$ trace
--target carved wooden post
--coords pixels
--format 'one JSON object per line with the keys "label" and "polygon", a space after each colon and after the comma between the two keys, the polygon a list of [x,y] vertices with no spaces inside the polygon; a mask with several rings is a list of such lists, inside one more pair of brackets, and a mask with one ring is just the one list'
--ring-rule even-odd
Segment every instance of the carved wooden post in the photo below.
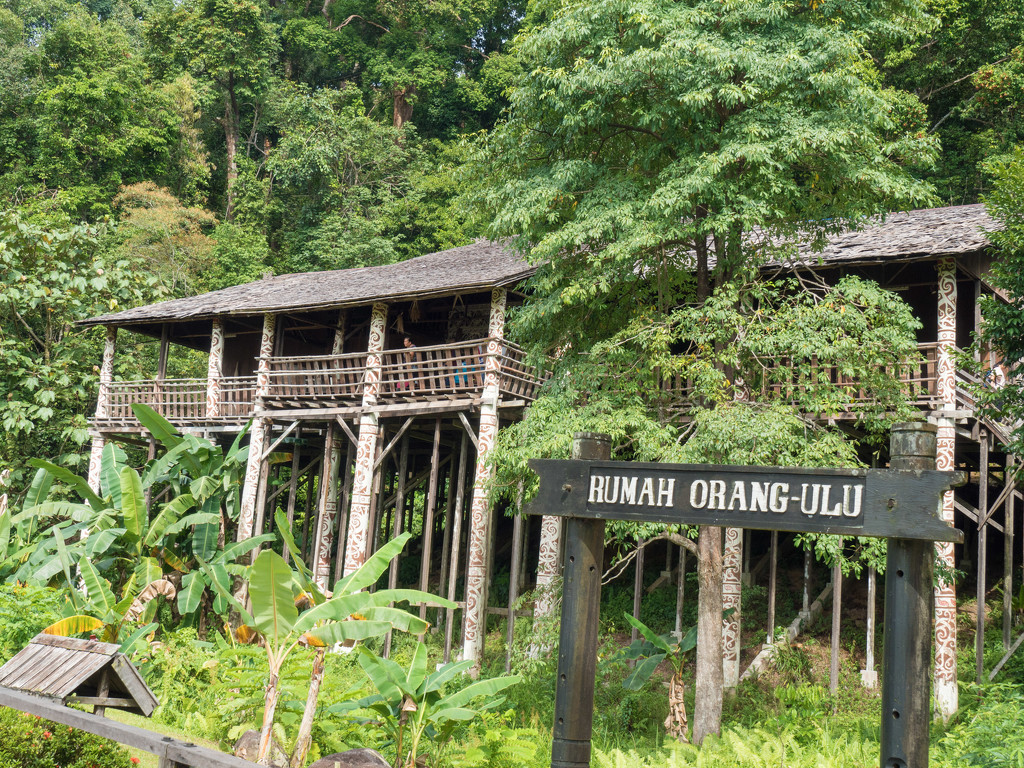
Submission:
{"label": "carved wooden post", "polygon": [[739,528],[725,528],[725,546],[723,560],[723,610],[733,609],[733,613],[723,621],[723,663],[724,685],[726,690],[735,689],[739,684],[740,659],[741,607],[743,530]]}
{"label": "carved wooden post", "polygon": [[361,566],[365,560],[366,541],[370,516],[370,507],[378,431],[378,415],[367,410],[376,405],[379,392],[381,371],[381,353],[384,345],[388,308],[385,303],[375,303],[372,308],[362,400],[363,411],[360,416],[358,441],[345,555],[344,574],[349,574]]}
{"label": "carved wooden post", "polygon": [[210,346],[208,364],[206,401],[206,418],[211,419],[218,419],[221,415],[221,382],[225,347],[224,324],[220,318],[214,318],[212,322]]}
{"label": "carved wooden post", "polygon": [[338,508],[338,490],[341,465],[340,430],[334,423],[328,426],[325,443],[322,480],[318,514],[314,539],[313,572],[315,584],[322,590],[328,590],[331,570],[331,558],[333,547],[333,528]]}
{"label": "carved wooden post", "polygon": [[[107,326],[102,361],[99,374],[99,382],[96,413],[96,419],[100,420],[108,418],[110,414],[110,386],[113,380],[114,359],[116,346],[117,328],[113,326]],[[102,453],[107,439],[101,433],[97,431],[92,433],[92,437],[89,466],[87,479],[90,487],[93,491],[98,493],[100,488],[100,470]]]}
{"label": "carved wooden post", "polygon": [[500,394],[500,359],[503,345],[506,299],[506,289],[495,288],[492,292],[488,342],[477,446],[477,461],[471,505],[466,590],[465,630],[463,640],[463,658],[475,661],[471,674],[476,676],[479,672],[486,622],[486,603],[487,557],[491,511],[487,496],[492,471],[489,460],[498,432],[498,420],[497,407]]}
{"label": "carved wooden post", "polygon": [[[342,462],[340,429],[336,423],[330,423],[326,433],[320,499],[314,539],[313,569],[314,581],[321,590],[328,590],[331,572],[331,559],[333,548],[334,526],[338,511],[339,483]],[[332,343],[331,355],[340,355],[343,351],[346,315],[343,309],[339,314]]]}
{"label": "carved wooden post", "polygon": [[252,424],[245,477],[243,487],[237,538],[240,542],[247,539],[253,535],[259,496],[260,477],[267,434],[270,422],[263,414],[263,401],[269,391],[270,381],[270,359],[273,353],[276,327],[276,316],[267,312],[263,317],[263,327],[257,371],[257,378],[254,396],[254,409],[255,417]]}
{"label": "carved wooden post", "polygon": [[[943,471],[955,470],[955,424],[953,412],[956,407],[956,374],[954,356],[956,340],[956,311],[957,289],[954,259],[944,258],[938,262],[938,392],[941,409],[938,420],[936,469]],[[934,680],[936,715],[947,722],[958,710],[958,696],[956,662],[956,598],[954,585],[949,581],[943,581],[935,586],[935,657]],[[948,570],[954,567],[953,543],[942,542],[935,545],[939,558]],[[943,495],[941,518],[952,523],[954,516],[954,492],[950,490]]]}
{"label": "carved wooden post", "polygon": [[[552,584],[558,576],[560,568],[560,555],[562,531],[562,521],[560,517],[553,515],[542,516],[536,584],[539,597],[535,605],[535,621],[552,615],[555,602],[551,593]],[[536,657],[543,650],[538,644],[531,644],[530,655]]]}
{"label": "carved wooden post", "polygon": [[[933,588],[934,548],[927,541],[893,538],[888,541],[886,568],[885,604],[886,618],[883,637],[883,676],[881,730],[881,768],[925,768],[928,764],[930,705],[928,668],[931,642],[929,599]],[[935,468],[936,427],[923,423],[903,423],[894,426],[891,439],[891,470],[930,470]]]}

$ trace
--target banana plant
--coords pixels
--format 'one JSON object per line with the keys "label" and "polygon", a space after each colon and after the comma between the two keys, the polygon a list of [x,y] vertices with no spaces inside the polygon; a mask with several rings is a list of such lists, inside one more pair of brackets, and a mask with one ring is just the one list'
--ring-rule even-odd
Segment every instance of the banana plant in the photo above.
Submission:
{"label": "banana plant", "polygon": [[358,647],[358,662],[377,693],[359,700],[344,702],[328,708],[331,713],[348,714],[368,709],[377,715],[377,719],[362,719],[368,723],[374,722],[386,730],[396,746],[395,768],[415,768],[422,741],[426,738],[439,749],[449,740],[458,726],[472,720],[482,712],[495,707],[504,701],[496,694],[520,681],[520,676],[505,676],[477,681],[448,693],[449,685],[472,667],[473,661],[451,662],[431,672],[426,646],[418,641],[407,670],[392,660],[383,658],[363,646]]}
{"label": "banana plant", "polygon": [[[629,690],[639,690],[650,678],[659,664],[666,660],[674,670],[669,685],[669,713],[664,724],[667,735],[686,743],[688,724],[684,698],[683,670],[688,652],[695,648],[697,639],[697,626],[692,627],[686,634],[679,637],[672,633],[657,635],[641,621],[626,612],[625,619],[642,635],[622,652],[621,657],[630,660],[641,660],[623,682],[623,687]],[[724,619],[733,613],[733,608],[723,612]]]}
{"label": "banana plant", "polygon": [[[245,568],[238,562],[253,550],[275,539],[270,533],[224,547],[226,520],[237,516],[241,484],[248,448],[240,445],[241,434],[226,452],[216,443],[191,435],[181,435],[176,428],[147,405],[132,405],[137,418],[166,450],[159,457],[149,462],[141,473],[128,465],[124,452],[113,443],[106,444],[101,455],[99,492],[94,491],[83,478],[51,462],[32,460],[37,472],[21,513],[10,521],[0,520],[0,567],[24,581],[47,583],[61,572],[51,531],[58,531],[74,558],[89,557],[100,572],[107,572],[120,561],[136,571],[149,571],[156,565],[180,584],[176,606],[183,617],[192,616],[202,609],[206,596],[212,597],[215,611],[225,613],[228,604],[213,593],[210,580],[197,564],[203,561],[222,576],[239,575]],[[47,499],[55,479],[82,500]],[[158,498],[165,496],[170,500],[157,505],[151,518],[145,502],[147,490]]]}
{"label": "banana plant", "polygon": [[[145,638],[153,633],[158,625],[150,621],[155,604],[152,600],[160,595],[172,600],[175,595],[175,587],[163,578],[160,570],[136,569],[117,597],[113,592],[108,581],[102,578],[90,559],[86,557],[78,561],[79,572],[85,587],[85,591],[69,590],[67,616],[42,630],[48,634],[71,636],[88,632],[97,633],[100,641],[119,644],[123,653],[130,655],[147,643]],[[58,558],[67,580],[71,583],[71,561],[67,549],[61,544],[57,544]]]}
{"label": "banana plant", "polygon": [[[381,636],[391,629],[418,634],[425,632],[429,625],[415,615],[390,605],[399,602],[424,602],[444,608],[455,608],[451,602],[418,590],[390,589],[367,592],[366,588],[374,584],[411,537],[406,533],[385,544],[358,569],[337,582],[332,595],[328,596],[318,590],[308,591],[309,580],[295,572],[281,556],[272,550],[262,550],[246,573],[251,612],[230,592],[230,584],[204,563],[203,567],[218,593],[235,608],[244,623],[260,634],[266,651],[269,668],[257,762],[269,764],[271,737],[279,694],[278,684],[282,667],[293,651],[302,646],[319,648]],[[311,606],[301,610],[299,604]]]}

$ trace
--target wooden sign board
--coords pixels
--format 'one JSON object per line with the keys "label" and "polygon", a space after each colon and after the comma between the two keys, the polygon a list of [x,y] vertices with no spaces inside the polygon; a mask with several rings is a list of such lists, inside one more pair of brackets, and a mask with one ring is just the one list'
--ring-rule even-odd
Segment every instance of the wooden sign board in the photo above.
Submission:
{"label": "wooden sign board", "polygon": [[583,460],[531,460],[528,465],[540,476],[540,486],[529,513],[581,518],[626,520],[651,523],[699,525],[957,542],[962,542],[963,534],[939,518],[936,500],[945,491],[963,482],[962,473],[931,471],[912,472],[875,469],[810,469],[647,463]]}
{"label": "wooden sign board", "polygon": [[938,437],[934,425],[909,423],[894,425],[890,451],[893,470],[806,469],[610,462],[610,436],[582,432],[574,436],[574,460],[530,460],[530,467],[540,476],[539,490],[526,513],[566,517],[562,562],[563,589],[551,768],[589,768],[606,520],[624,520],[671,525],[701,525],[888,538],[880,764],[884,768],[926,768],[928,759],[932,573],[936,541],[962,542],[962,534],[938,516],[942,493],[964,482],[964,473],[934,471]]}

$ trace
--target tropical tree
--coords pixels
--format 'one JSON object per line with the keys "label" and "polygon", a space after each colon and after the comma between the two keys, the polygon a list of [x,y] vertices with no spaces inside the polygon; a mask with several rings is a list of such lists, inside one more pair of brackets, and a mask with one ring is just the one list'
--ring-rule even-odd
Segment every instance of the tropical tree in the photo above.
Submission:
{"label": "tropical tree", "polygon": [[[225,220],[232,223],[235,219],[236,183],[239,177],[239,156],[245,156],[248,147],[240,145],[246,128],[253,124],[272,81],[273,65],[281,42],[268,16],[268,5],[257,0],[229,2],[225,0],[191,0],[167,9],[152,20],[147,32],[151,46],[173,61],[183,63],[186,70],[193,74],[212,99],[211,110],[222,115],[217,120],[223,133],[225,150]],[[172,72],[176,64],[168,64]]]}
{"label": "tropical tree", "polygon": [[105,253],[105,230],[85,225],[50,227],[27,222],[14,211],[0,211],[0,281],[4,286],[4,301],[0,309],[0,420],[4,435],[0,445],[0,465],[13,469],[12,483],[20,487],[28,478],[21,476],[27,459],[32,456],[62,457],[71,466],[80,458],[79,449],[88,437],[84,417],[94,397],[97,374],[93,364],[102,353],[102,335],[75,325],[77,320],[141,303],[159,294],[152,281],[145,273],[132,270],[129,261],[108,258]]}
{"label": "tropical tree", "polygon": [[[1001,295],[983,297],[981,307],[984,321],[981,332],[981,342],[994,350],[995,363],[1003,368],[1006,387],[990,386],[978,393],[981,404],[992,414],[1010,424],[1016,425],[1009,450],[1015,453],[1024,449],[1024,343],[1024,149],[1018,147],[1010,157],[995,161],[990,165],[995,181],[994,189],[986,198],[986,208],[999,225],[988,234],[995,251],[990,279]],[[995,379],[990,372],[987,379],[995,385]]]}
{"label": "tropical tree", "polygon": [[[619,331],[651,328],[644,338],[673,333],[669,312],[686,302],[699,309],[716,291],[768,259],[791,259],[797,243],[822,244],[827,234],[861,224],[865,216],[930,200],[930,190],[905,170],[933,158],[935,143],[920,132],[906,132],[892,120],[893,95],[880,88],[865,46],[868,41],[897,37],[924,22],[924,6],[916,0],[899,0],[855,7],[845,3],[780,4],[766,0],[728,4],[710,0],[622,2],[578,0],[557,6],[544,4],[547,19],[517,40],[516,51],[526,73],[511,90],[509,119],[480,140],[466,199],[489,219],[492,236],[511,236],[539,267],[533,282],[535,300],[519,317],[519,331],[549,352],[561,351],[563,369],[585,358],[597,361],[596,344],[633,351],[631,368],[653,375],[665,358],[651,355]],[[698,538],[700,598],[695,742],[719,729],[722,700],[721,529],[705,527]],[[708,355],[715,350],[697,345],[678,357],[710,361],[708,379],[734,382],[727,362]],[[697,406],[723,402],[697,390],[691,399]]]}
{"label": "tropical tree", "polygon": [[[279,694],[279,676],[286,660],[299,646],[322,647],[381,636],[392,629],[420,634],[426,631],[428,623],[392,605],[396,602],[427,602],[448,608],[455,607],[451,602],[416,590],[388,589],[369,592],[365,589],[374,584],[412,535],[405,533],[381,547],[357,570],[338,581],[329,597],[318,590],[308,593],[302,588],[306,585],[277,552],[263,550],[247,571],[247,585],[251,611],[230,593],[230,584],[219,579],[212,569],[208,574],[220,595],[235,608],[245,625],[259,633],[266,651],[269,670],[266,688],[258,761],[268,765],[272,731]],[[311,606],[300,610],[297,601]]]}

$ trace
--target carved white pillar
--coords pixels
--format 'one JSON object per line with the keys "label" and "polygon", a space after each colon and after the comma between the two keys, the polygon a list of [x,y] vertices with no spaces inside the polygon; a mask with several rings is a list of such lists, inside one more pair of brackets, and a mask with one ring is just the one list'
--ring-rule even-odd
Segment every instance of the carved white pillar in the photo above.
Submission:
{"label": "carved white pillar", "polygon": [[469,546],[466,583],[466,602],[463,644],[463,658],[475,662],[470,674],[476,676],[479,672],[484,642],[487,598],[486,591],[491,510],[488,499],[488,487],[492,474],[489,459],[497,437],[500,372],[507,295],[505,289],[495,288],[492,292],[488,342],[477,446],[477,460],[470,515]]}
{"label": "carved white pillar", "polygon": [[388,308],[385,303],[376,303],[372,309],[362,401],[363,411],[360,416],[358,439],[345,553],[344,574],[352,573],[365,562],[375,457],[378,434],[378,415],[366,410],[376,405],[379,392],[381,371],[381,353],[384,345]]}
{"label": "carved white pillar", "polygon": [[[953,414],[956,408],[956,373],[955,364],[957,288],[954,259],[945,258],[938,262],[938,394],[942,409],[937,423],[937,449],[936,470],[951,471],[955,468],[955,422]],[[935,658],[934,681],[936,716],[948,721],[958,710],[958,698],[956,656],[956,597],[954,584],[937,582],[934,591],[935,613]],[[951,570],[954,565],[953,543],[935,543],[939,559]],[[941,518],[952,523],[954,516],[954,497],[952,489],[943,494]]]}
{"label": "carved white pillar", "polygon": [[103,354],[99,377],[99,384],[96,414],[96,419],[104,419],[110,416],[110,386],[113,380],[114,359],[116,346],[117,328],[109,325],[106,329],[106,334]]}
{"label": "carved white pillar", "polygon": [[90,488],[96,493],[100,494],[100,478],[102,453],[106,443],[105,437],[100,432],[91,432],[92,437],[91,439],[90,456],[88,468],[87,481]]}
{"label": "carved white pillar", "polygon": [[253,536],[258,500],[262,461],[270,420],[263,416],[263,401],[269,391],[270,379],[270,359],[273,353],[276,327],[276,316],[267,312],[263,317],[263,330],[261,339],[256,384],[254,395],[254,418],[251,429],[249,451],[243,488],[237,538],[240,542]]}
{"label": "carved white pillar", "polygon": [[554,608],[554,602],[553,597],[547,589],[558,576],[560,565],[559,558],[562,528],[560,516],[546,515],[542,517],[536,585],[541,595],[535,607],[535,616],[540,617],[550,616]]}
{"label": "carved white pillar", "polygon": [[[110,386],[113,380],[114,362],[116,346],[117,328],[113,326],[107,326],[103,353],[99,376],[97,403],[95,415],[96,420],[108,419],[110,415]],[[87,481],[91,489],[98,494],[100,490],[100,472],[102,452],[106,442],[105,437],[97,431],[92,433]]]}
{"label": "carved white pillar", "polygon": [[223,363],[225,346],[224,325],[220,317],[212,320],[211,339],[208,364],[206,403],[206,418],[211,419],[219,418],[221,414],[221,381],[223,373]]}
{"label": "carved white pillar", "polygon": [[730,617],[723,620],[723,660],[724,688],[729,689],[734,688],[739,684],[740,662],[740,634],[743,538],[743,530],[739,528],[725,528],[725,545],[723,559],[723,610],[734,609]]}

